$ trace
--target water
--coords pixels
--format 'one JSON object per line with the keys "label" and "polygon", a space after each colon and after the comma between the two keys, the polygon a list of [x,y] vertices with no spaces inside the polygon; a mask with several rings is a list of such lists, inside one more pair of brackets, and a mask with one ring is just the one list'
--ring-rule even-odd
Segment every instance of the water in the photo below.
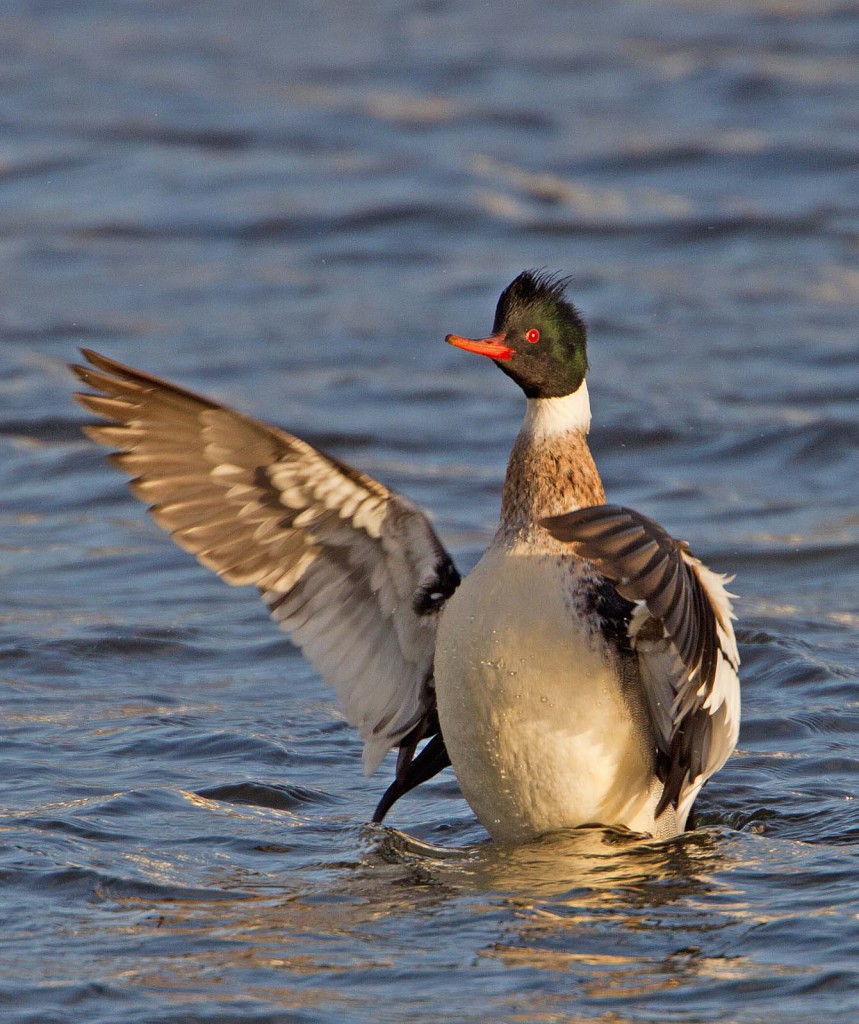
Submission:
{"label": "water", "polygon": [[[2,487],[0,1019],[13,1022],[646,1021],[854,1021],[859,1013],[857,863],[859,528],[857,317],[859,310],[859,8],[836,0],[566,4],[393,3],[11,3],[0,10],[0,483]],[[559,835],[511,852],[492,847],[447,773],[398,804],[386,830],[365,825],[393,769],[364,780],[357,737],[251,592],[229,590],[166,540],[80,432],[65,365],[85,343],[280,423],[382,479],[428,508],[461,569],[471,567],[492,533],[506,457],[523,411],[520,393],[489,364],[443,345],[445,332],[485,332],[499,291],[522,268],[537,265],[573,274],[572,293],[591,323],[593,446],[611,498],[656,517],[717,569],[737,572],[745,716],[738,753],[703,793],[700,830],[663,847],[597,833]]]}

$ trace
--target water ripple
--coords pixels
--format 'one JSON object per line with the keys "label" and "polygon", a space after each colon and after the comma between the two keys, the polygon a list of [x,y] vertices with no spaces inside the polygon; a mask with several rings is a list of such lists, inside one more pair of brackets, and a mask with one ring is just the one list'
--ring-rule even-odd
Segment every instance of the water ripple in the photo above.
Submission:
{"label": "water ripple", "polygon": [[[3,915],[0,1016],[13,1022],[230,1022],[624,1020],[752,1024],[855,1021],[859,935],[855,910],[857,865],[859,530],[856,198],[859,20],[841,0],[634,3],[497,5],[384,0],[365,6],[279,3],[89,4],[7,4],[1,18],[0,163],[0,701],[0,905]],[[738,752],[701,794],[695,830],[666,845],[596,829],[550,836],[512,851],[492,845],[446,772],[396,805],[389,828],[365,825],[394,772],[393,755],[370,780],[362,776],[359,741],[296,649],[275,630],[252,590],[229,590],[167,541],[83,437],[66,365],[87,344],[290,428],[425,505],[462,569],[474,564],[494,530],[505,462],[522,414],[521,396],[485,361],[464,359],[441,342],[448,331],[487,334],[498,290],[527,265],[564,271],[589,324],[594,450],[612,499],[656,517],[720,571],[736,572],[745,708]]]}

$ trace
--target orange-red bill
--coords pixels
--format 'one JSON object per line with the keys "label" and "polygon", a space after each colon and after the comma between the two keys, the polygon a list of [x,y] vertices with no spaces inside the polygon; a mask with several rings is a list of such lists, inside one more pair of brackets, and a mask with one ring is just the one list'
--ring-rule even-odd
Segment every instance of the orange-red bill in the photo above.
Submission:
{"label": "orange-red bill", "polygon": [[504,343],[502,334],[478,340],[466,338],[452,334],[448,334],[445,339],[447,343],[464,350],[486,356],[495,360],[507,360],[513,356],[514,350]]}

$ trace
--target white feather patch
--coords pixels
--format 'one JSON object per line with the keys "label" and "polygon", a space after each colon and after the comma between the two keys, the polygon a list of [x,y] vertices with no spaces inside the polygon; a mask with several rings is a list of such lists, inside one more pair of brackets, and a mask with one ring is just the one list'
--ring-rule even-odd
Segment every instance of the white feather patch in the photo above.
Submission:
{"label": "white feather patch", "polygon": [[584,380],[577,391],[572,394],[557,398],[528,399],[527,407],[521,432],[536,438],[546,438],[565,434],[575,430],[588,433],[591,421],[591,410],[587,385]]}

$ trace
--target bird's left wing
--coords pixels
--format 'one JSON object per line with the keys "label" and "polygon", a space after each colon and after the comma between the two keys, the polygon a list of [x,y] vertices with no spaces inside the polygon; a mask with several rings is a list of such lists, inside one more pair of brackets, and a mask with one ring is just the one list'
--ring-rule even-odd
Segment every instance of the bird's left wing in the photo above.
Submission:
{"label": "bird's left wing", "polygon": [[[92,439],[117,450],[110,460],[131,477],[131,491],[148,504],[155,520],[186,550],[230,585],[255,584],[277,623],[292,636],[324,680],[335,687],[346,716],[365,740],[364,769],[372,773],[390,748],[400,743],[410,762],[417,742],[437,730],[432,672],[438,612],[461,578],[423,512],[401,496],[296,437],[184,389],[85,349],[90,366],[73,366],[74,373],[95,393],[76,395],[81,405],[109,422],[84,428]],[[408,763],[398,768],[398,777],[409,778]],[[433,763],[444,760],[443,746]]]}
{"label": "bird's left wing", "polygon": [[635,604],[629,627],[629,640],[637,655],[643,688],[664,773],[664,791],[656,812],[658,816],[670,803],[675,809],[679,826],[682,830],[697,793],[708,778],[722,766],[736,745],[740,717],[739,658],[732,623],[731,595],[724,587],[731,580],[710,570],[692,555],[686,542],[676,540],[655,522],[631,509],[604,504],[545,519],[542,523],[556,539],[572,543],[577,554],[593,563],[597,570],[613,583],[619,595]]}

